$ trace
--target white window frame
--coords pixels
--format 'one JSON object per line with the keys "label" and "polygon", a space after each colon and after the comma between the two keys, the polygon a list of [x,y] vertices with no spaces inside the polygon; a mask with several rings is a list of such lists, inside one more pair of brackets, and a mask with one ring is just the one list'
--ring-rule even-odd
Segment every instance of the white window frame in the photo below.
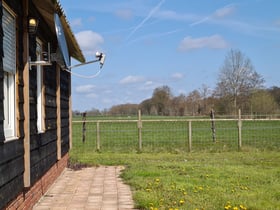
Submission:
{"label": "white window frame", "polygon": [[[45,111],[44,106],[43,87],[43,66],[39,65],[37,65],[37,106],[37,125],[38,133],[46,132],[45,131]],[[43,44],[41,40],[37,38],[36,41],[36,55],[37,61],[43,60],[42,59],[42,54]]]}
{"label": "white window frame", "polygon": [[3,26],[3,31],[4,35],[3,40],[3,45],[4,55],[3,59],[4,79],[3,83],[4,97],[3,103],[4,107],[4,133],[6,141],[10,140],[15,139],[16,135],[16,127],[15,106],[16,102],[15,98],[16,94],[15,82],[16,76],[16,22],[16,16],[8,6],[3,2],[3,8],[2,6],[3,14],[2,20]]}

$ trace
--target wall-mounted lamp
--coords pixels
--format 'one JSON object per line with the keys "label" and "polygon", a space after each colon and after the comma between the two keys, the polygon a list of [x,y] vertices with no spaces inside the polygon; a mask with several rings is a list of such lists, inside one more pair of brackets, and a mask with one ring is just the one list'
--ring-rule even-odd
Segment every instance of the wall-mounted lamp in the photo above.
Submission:
{"label": "wall-mounted lamp", "polygon": [[36,19],[32,17],[31,16],[28,20],[28,30],[29,34],[34,34],[37,32],[38,22],[40,22]]}

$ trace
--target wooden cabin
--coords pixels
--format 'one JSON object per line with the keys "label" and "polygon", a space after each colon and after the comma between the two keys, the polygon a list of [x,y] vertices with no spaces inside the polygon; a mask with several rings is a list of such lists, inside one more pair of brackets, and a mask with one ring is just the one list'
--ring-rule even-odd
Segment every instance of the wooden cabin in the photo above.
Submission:
{"label": "wooden cabin", "polygon": [[63,53],[58,41],[54,15],[56,14],[63,29],[68,49],[68,56],[85,63],[85,59],[73,34],[61,6],[57,0],[0,0],[0,17],[1,22],[0,33],[0,138],[0,209],[31,209],[44,193],[60,174],[67,165],[69,148],[71,148],[71,73],[65,70],[65,59],[61,59]]}

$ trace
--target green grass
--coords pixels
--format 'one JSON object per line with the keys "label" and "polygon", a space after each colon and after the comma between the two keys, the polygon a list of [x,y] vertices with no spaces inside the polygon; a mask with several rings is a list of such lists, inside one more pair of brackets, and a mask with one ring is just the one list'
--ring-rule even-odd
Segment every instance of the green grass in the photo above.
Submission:
{"label": "green grass", "polygon": [[136,204],[136,208],[143,209],[219,209],[235,209],[268,210],[280,209],[280,154],[277,152],[234,152],[212,153],[205,152],[197,153],[182,153],[178,154],[164,153],[97,153],[74,155],[71,151],[71,159],[92,165],[122,165],[127,166],[122,175],[123,179],[132,187]]}
{"label": "green grass", "polygon": [[221,209],[240,210],[244,209],[259,210],[270,210],[280,209],[280,121],[243,121],[242,126],[242,149],[238,153],[238,133],[236,121],[216,121],[216,143],[212,141],[211,122],[192,121],[192,153],[188,152],[188,121],[162,121],[158,122],[144,121],[142,131],[143,150],[139,152],[138,145],[138,133],[137,122],[100,122],[100,151],[96,151],[97,129],[97,121],[86,122],[86,140],[82,143],[82,123],[73,123],[73,148],[70,153],[71,161],[94,165],[125,165],[126,169],[122,175],[124,179],[133,189],[136,208],[153,210],[158,209],[174,209],[193,209]]}
{"label": "green grass", "polygon": [[[142,134],[142,152],[159,152],[163,151],[174,152],[183,152],[188,151],[189,145],[188,139],[189,127],[187,121],[143,121]],[[207,121],[192,121],[192,151],[204,151],[204,150],[217,152],[224,151],[238,151],[238,130],[236,121],[219,121],[215,122],[216,134],[216,142],[213,143],[211,126],[211,122]],[[137,121],[113,122],[107,121],[100,122],[100,148],[102,151],[119,152],[127,152],[136,151],[139,149]],[[266,150],[264,149],[279,151],[280,145],[280,120],[278,121],[244,121],[242,124],[242,145],[244,149],[246,148],[260,150]],[[88,121],[86,124],[86,141],[82,144],[82,122],[73,122],[73,140],[74,146],[82,149],[91,151],[96,150],[97,146],[97,121]]]}

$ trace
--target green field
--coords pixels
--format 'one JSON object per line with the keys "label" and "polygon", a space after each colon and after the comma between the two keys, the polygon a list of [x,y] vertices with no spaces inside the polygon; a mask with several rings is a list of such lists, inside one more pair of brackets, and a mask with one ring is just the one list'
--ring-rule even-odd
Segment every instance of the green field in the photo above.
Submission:
{"label": "green field", "polygon": [[187,209],[206,209],[220,209],[241,210],[246,209],[259,210],[280,209],[280,155],[279,151],[280,121],[243,121],[242,126],[242,148],[238,151],[238,133],[236,121],[216,121],[216,143],[213,142],[210,122],[192,121],[192,152],[188,152],[188,122],[182,121],[144,121],[142,131],[143,149],[139,152],[138,145],[138,130],[136,121],[116,122],[105,121],[100,123],[100,150],[96,151],[97,121],[86,122],[86,135],[85,142],[82,141],[82,123],[73,123],[73,148],[70,153],[72,164],[103,165],[124,165],[125,169],[122,175],[124,179],[133,189],[136,208],[153,210],[160,209]]}
{"label": "green field", "polygon": [[[100,138],[100,150],[112,152],[126,152],[139,151],[139,142],[137,120],[117,121],[103,120],[101,121],[87,121],[85,127],[85,140],[83,143],[83,126],[82,122],[73,122],[73,144],[84,152],[88,151],[91,152],[97,150],[97,133]],[[184,152],[189,150],[189,123],[187,120],[177,119],[173,120],[167,119],[161,120],[143,120],[141,133],[142,135],[142,148],[141,152],[159,152],[163,151],[174,152]],[[238,151],[238,134],[237,121],[215,121],[215,134],[216,138],[214,143],[212,138],[211,121],[199,121],[194,119],[191,123],[191,130],[192,136],[191,147],[192,151],[202,151],[206,150],[211,152]],[[242,121],[242,150],[270,150],[279,151],[280,145],[280,120],[276,121],[262,120],[254,121]],[[99,122],[99,131],[97,131],[97,122]]]}
{"label": "green field", "polygon": [[273,210],[280,209],[280,153],[276,152],[233,152],[213,153],[203,152],[174,154],[168,153],[100,153],[93,153],[76,157],[71,156],[72,161],[84,163],[91,165],[124,165],[126,168],[121,176],[133,189],[136,208],[143,209],[193,209],[230,209]]}

